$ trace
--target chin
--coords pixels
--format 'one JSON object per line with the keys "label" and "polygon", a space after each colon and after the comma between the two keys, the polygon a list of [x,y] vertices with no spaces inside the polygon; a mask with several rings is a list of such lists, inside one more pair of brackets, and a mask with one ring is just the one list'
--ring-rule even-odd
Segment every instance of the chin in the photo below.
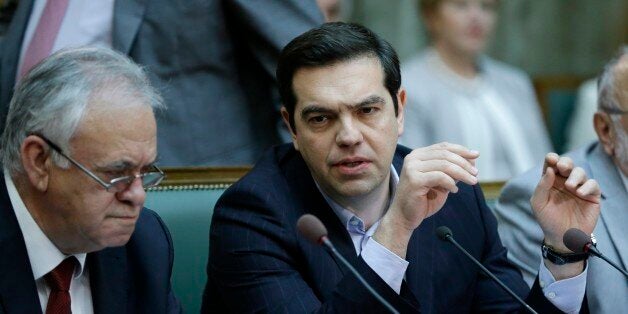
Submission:
{"label": "chin", "polygon": [[103,246],[106,247],[118,247],[126,245],[130,239],[131,235],[131,234],[125,235],[127,234],[123,235],[119,235],[113,238],[107,240],[105,245]]}
{"label": "chin", "polygon": [[374,190],[374,185],[366,182],[351,182],[340,185],[338,190],[340,194],[346,197],[355,197],[367,194]]}
{"label": "chin", "polygon": [[135,228],[123,228],[104,236],[101,242],[101,247],[118,247],[126,245],[130,239],[133,233]]}
{"label": "chin", "polygon": [[484,50],[486,45],[485,46],[485,41],[482,40],[481,42],[477,40],[472,39],[468,39],[461,43],[461,44],[459,49],[469,56],[474,56],[476,57],[481,54]]}

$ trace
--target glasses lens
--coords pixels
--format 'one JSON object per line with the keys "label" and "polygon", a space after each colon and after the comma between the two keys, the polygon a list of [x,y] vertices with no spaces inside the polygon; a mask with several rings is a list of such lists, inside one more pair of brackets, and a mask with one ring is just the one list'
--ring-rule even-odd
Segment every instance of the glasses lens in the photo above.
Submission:
{"label": "glasses lens", "polygon": [[147,188],[156,186],[160,184],[164,177],[165,176],[161,173],[157,172],[148,172],[143,175],[142,179],[142,183],[143,187]]}
{"label": "glasses lens", "polygon": [[133,181],[135,178],[131,176],[127,176],[129,177],[124,177],[118,178],[111,180],[110,184],[111,184],[108,190],[110,192],[118,192],[126,190]]}

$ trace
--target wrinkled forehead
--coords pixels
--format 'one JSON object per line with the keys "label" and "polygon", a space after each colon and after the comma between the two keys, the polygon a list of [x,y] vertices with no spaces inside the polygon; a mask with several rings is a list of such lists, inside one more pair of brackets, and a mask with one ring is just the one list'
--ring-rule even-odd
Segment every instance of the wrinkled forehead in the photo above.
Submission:
{"label": "wrinkled forehead", "polygon": [[107,157],[118,158],[128,155],[139,162],[153,158],[156,154],[156,123],[152,108],[141,99],[113,97],[109,98],[94,98],[86,109],[71,142],[73,149],[89,151],[93,158]]}

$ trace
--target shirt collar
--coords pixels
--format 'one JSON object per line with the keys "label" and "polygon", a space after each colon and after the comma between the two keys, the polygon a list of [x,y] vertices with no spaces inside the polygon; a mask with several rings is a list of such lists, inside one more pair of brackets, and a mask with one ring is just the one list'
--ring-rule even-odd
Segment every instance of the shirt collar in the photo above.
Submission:
{"label": "shirt collar", "polygon": [[[16,188],[8,171],[4,168],[6,186],[10,199],[13,208],[26,245],[27,252],[35,280],[38,280],[58,266],[62,261],[71,255],[66,255],[60,251],[44,233],[35,221],[27,209]],[[86,253],[81,253],[73,255],[79,262],[79,268],[75,270],[74,277],[77,278],[82,275],[85,267]]]}
{"label": "shirt collar", "polygon": [[[326,194],[320,187],[317,182],[315,182],[317,187],[325,199],[346,229],[350,232],[364,233],[364,222],[351,211],[343,207]],[[390,179],[389,183],[390,193],[386,208],[389,207],[395,194],[399,178],[398,174],[395,168],[391,164],[390,169]],[[375,227],[379,224],[379,219],[368,231],[374,232]]]}

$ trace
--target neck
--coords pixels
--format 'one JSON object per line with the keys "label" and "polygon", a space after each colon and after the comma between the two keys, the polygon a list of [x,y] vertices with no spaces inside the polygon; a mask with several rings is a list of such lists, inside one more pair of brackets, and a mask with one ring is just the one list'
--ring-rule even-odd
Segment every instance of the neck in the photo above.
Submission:
{"label": "neck", "polygon": [[455,73],[465,78],[473,78],[478,75],[478,71],[476,67],[476,56],[471,56],[467,54],[457,51],[453,48],[448,47],[447,45],[441,42],[435,42],[434,47],[440,58],[445,64],[449,68]]}
{"label": "neck", "polygon": [[368,194],[351,197],[342,197],[341,199],[335,200],[338,204],[352,212],[364,222],[366,231],[381,218],[385,211],[390,197],[390,174],[387,179],[382,182],[381,184]]}

